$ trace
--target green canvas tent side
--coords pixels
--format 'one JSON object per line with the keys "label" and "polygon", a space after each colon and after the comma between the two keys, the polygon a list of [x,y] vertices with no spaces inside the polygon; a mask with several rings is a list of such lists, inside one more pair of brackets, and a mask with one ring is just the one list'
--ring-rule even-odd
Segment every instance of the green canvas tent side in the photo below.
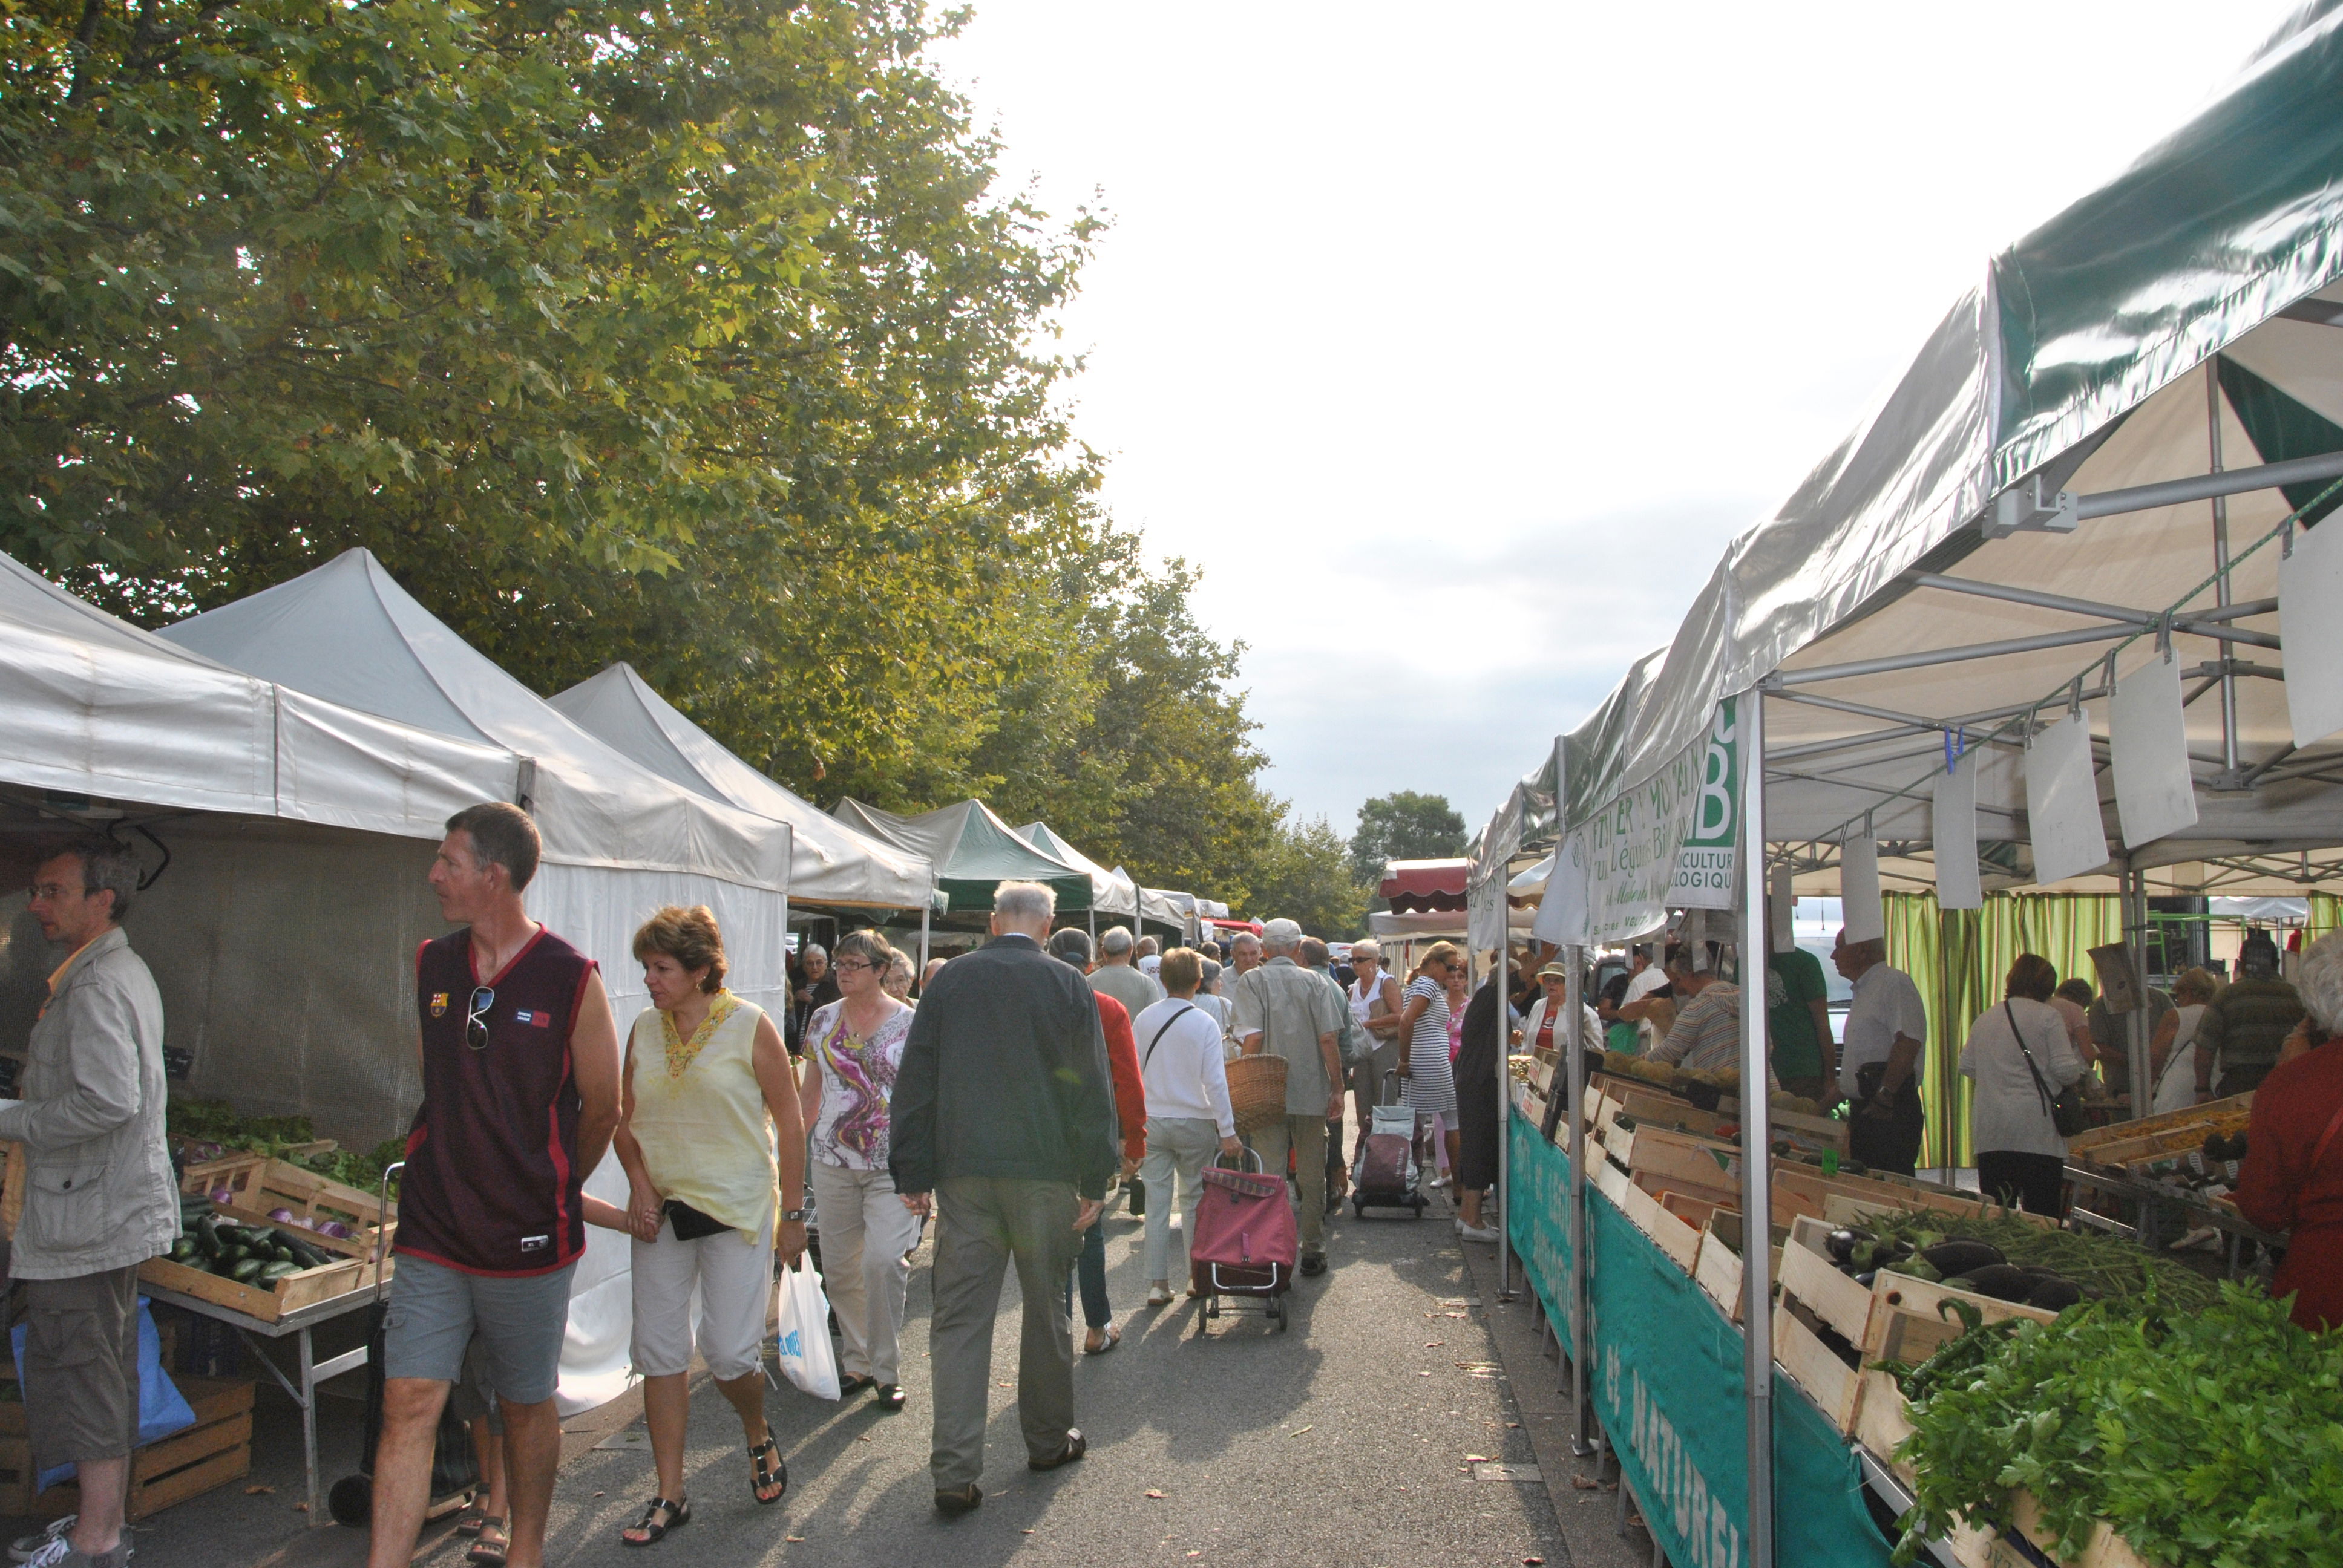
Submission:
{"label": "green canvas tent side", "polygon": [[1008,879],[1033,880],[1052,888],[1060,913],[1088,911],[1094,890],[1091,875],[1031,844],[980,800],[969,799],[918,816],[900,816],[849,798],[841,799],[832,815],[850,827],[930,861],[936,868],[938,885],[948,896],[950,914],[990,911],[996,884]]}

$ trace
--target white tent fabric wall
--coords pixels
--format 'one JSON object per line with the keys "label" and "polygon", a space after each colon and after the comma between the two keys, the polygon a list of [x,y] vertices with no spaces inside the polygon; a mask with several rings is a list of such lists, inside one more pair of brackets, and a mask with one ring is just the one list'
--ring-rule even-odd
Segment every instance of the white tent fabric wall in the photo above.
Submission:
{"label": "white tent fabric wall", "polygon": [[[776,1007],[786,993],[787,894],[791,854],[789,826],[672,784],[580,729],[468,645],[402,590],[367,551],[350,550],[317,570],[167,628],[168,640],[225,664],[363,709],[470,739],[489,739],[533,760],[530,804],[546,851],[530,899],[531,912],[599,963],[623,1034],[640,1010],[639,970],[630,950],[633,930],[660,903],[708,903],[726,932],[730,988],[748,1000]],[[558,1397],[565,1412],[587,1408],[621,1392],[628,1379],[628,1257],[624,1239],[593,1232],[577,1276]],[[614,1157],[589,1174],[588,1190],[623,1204],[625,1184]]]}
{"label": "white tent fabric wall", "polygon": [[935,870],[927,861],[860,832],[839,821],[738,758],[655,691],[630,665],[621,661],[548,699],[557,711],[653,772],[689,790],[789,824],[792,833],[789,891],[792,901],[834,907],[920,910],[931,907],[935,893]]}
{"label": "white tent fabric wall", "polygon": [[1041,820],[1015,829],[1018,835],[1034,847],[1089,877],[1091,884],[1091,908],[1099,917],[1137,920],[1141,910],[1140,890],[1134,879],[1118,869],[1110,869],[1074,849]]}

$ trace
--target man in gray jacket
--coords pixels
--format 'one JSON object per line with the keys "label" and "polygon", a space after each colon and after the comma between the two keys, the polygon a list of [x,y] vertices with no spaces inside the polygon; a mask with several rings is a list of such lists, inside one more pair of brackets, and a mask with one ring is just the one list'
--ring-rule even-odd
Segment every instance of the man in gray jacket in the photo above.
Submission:
{"label": "man in gray jacket", "polygon": [[166,1250],[178,1232],[176,1195],[165,1136],[164,1018],[158,989],[119,927],[138,886],[137,860],[125,847],[94,839],[48,859],[35,870],[29,903],[45,936],[66,955],[49,980],[49,999],[31,1033],[23,1101],[0,1105],[0,1138],[25,1145],[29,1180],[11,1251],[12,1317],[28,1325],[23,1362],[25,1404],[36,1468],[75,1462],[82,1503],[74,1528],[41,1545],[31,1561],[41,1568],[118,1565],[128,1557],[122,1533],[129,1463],[138,1422],[137,1268]]}

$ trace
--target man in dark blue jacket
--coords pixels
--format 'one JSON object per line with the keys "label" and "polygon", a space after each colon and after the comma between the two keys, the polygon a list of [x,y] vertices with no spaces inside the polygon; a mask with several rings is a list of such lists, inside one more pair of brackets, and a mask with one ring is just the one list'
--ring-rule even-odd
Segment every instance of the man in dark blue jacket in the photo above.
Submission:
{"label": "man in dark blue jacket", "polygon": [[934,1421],[930,1466],[938,1511],[955,1516],[979,1506],[994,1322],[1004,1270],[1013,1259],[1024,1303],[1018,1403],[1031,1470],[1050,1470],[1083,1457],[1085,1440],[1072,1423],[1072,1348],[1063,1284],[1121,1159],[1107,1050],[1091,990],[1081,972],[1047,956],[1041,945],[1054,915],[1054,894],[1043,884],[1010,881],[996,889],[990,943],[944,966],[922,998],[904,1049],[891,1102],[890,1168],[897,1191],[914,1212],[937,1214],[930,1328]]}

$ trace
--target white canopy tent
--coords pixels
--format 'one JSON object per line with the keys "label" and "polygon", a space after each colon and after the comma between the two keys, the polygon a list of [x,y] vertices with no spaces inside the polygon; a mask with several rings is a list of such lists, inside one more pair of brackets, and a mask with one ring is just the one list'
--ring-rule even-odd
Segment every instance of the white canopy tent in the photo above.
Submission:
{"label": "white canopy tent", "polygon": [[828,815],[735,756],[657,693],[630,665],[621,661],[548,699],[557,711],[651,771],[689,790],[789,825],[791,832],[790,900],[798,905],[890,910],[928,910],[935,903],[935,871],[925,859],[861,833]]}
{"label": "white canopy tent", "polygon": [[1094,916],[1137,920],[1140,912],[1140,891],[1134,880],[1118,869],[1111,870],[1070,846],[1042,822],[1035,821],[1016,829],[1018,835],[1040,850],[1090,878],[1091,889],[1089,909]]}
{"label": "white canopy tent", "polygon": [[[522,796],[544,838],[544,861],[528,893],[531,913],[598,960],[623,1031],[641,1010],[645,993],[630,949],[634,930],[661,904],[708,904],[725,930],[732,990],[771,1010],[786,1005],[787,895],[791,849],[789,826],[684,789],[653,773],[573,723],[468,645],[400,588],[367,550],[351,550],[310,573],[167,628],[170,642],[251,674],[410,725],[509,749],[524,757]],[[575,1277],[560,1395],[566,1408],[584,1408],[613,1397],[625,1387],[630,1310],[627,1241],[597,1230]],[[623,1205],[624,1175],[610,1158],[589,1177],[588,1191]]]}

